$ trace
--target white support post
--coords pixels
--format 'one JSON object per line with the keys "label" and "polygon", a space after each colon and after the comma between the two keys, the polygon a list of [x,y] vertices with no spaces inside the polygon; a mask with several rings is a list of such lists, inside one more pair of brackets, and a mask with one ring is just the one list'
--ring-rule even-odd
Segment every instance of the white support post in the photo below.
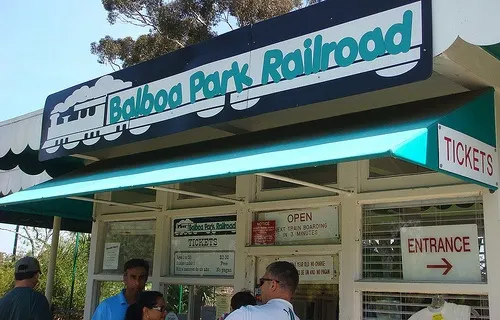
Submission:
{"label": "white support post", "polygon": [[47,275],[46,288],[45,294],[50,306],[52,303],[53,291],[54,285],[55,271],[56,265],[60,231],[61,222],[61,218],[55,216],[53,220],[53,230],[51,242],[50,258],[49,263]]}
{"label": "white support post", "polygon": [[[339,256],[340,260],[339,293],[339,313],[340,319],[361,319],[359,311],[361,307],[359,300],[360,293],[355,291],[354,283],[360,276],[360,262],[361,258],[360,241],[360,228],[361,208],[358,204],[355,197],[345,196],[341,196],[340,213],[341,249]],[[340,163],[338,168],[339,176],[339,186],[342,188],[348,188],[354,190],[359,190],[358,175],[358,166],[359,162]]]}

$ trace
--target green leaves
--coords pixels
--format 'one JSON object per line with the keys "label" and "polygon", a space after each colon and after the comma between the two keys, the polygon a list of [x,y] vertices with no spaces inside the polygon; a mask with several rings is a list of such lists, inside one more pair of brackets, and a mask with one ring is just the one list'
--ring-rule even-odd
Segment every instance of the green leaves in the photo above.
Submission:
{"label": "green leaves", "polygon": [[[155,58],[164,54],[211,38],[217,35],[215,29],[221,23],[229,24],[231,29],[243,26],[284,14],[303,6],[303,0],[102,0],[103,6],[108,13],[108,22],[113,25],[118,21],[131,24],[145,28],[145,34],[134,40],[130,37],[115,39],[108,35],[98,41],[91,44],[91,53],[97,56],[99,63],[110,65],[114,70],[131,66],[135,64]],[[307,0],[306,4],[314,4],[319,0]]]}

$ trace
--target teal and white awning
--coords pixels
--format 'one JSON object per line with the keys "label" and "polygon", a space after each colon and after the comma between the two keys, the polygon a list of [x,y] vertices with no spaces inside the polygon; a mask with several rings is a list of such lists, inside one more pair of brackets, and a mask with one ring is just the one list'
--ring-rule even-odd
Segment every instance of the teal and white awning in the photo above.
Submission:
{"label": "teal and white awning", "polygon": [[[357,113],[328,119],[208,142],[98,162],[72,173],[0,199],[0,206],[19,209],[45,203],[53,203],[57,199],[74,202],[66,198],[91,195],[100,192],[164,185],[182,182],[248,174],[256,174],[288,169],[323,165],[356,160],[384,157],[391,157],[406,161],[478,184],[492,190],[498,189],[498,157],[496,153],[496,143],[493,89],[471,92]],[[57,209],[52,207],[51,213],[57,214]],[[71,211],[66,207],[59,210]]]}

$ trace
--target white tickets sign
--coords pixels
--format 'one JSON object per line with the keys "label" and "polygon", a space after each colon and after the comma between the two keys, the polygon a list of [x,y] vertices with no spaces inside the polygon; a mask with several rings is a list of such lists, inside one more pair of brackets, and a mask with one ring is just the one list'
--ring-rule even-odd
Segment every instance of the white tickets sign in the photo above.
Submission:
{"label": "white tickets sign", "polygon": [[103,270],[117,270],[119,261],[120,243],[105,243],[104,251],[103,266]]}
{"label": "white tickets sign", "polygon": [[331,241],[339,238],[339,215],[337,206],[329,206],[320,208],[297,210],[274,212],[268,212],[263,214],[265,220],[276,220],[276,244],[288,244],[305,241],[322,243]]}
{"label": "white tickets sign", "polygon": [[234,276],[234,261],[236,241],[236,215],[231,216],[213,217],[203,217],[176,219],[173,221],[171,242],[171,271],[173,275],[196,276]]}
{"label": "white tickets sign", "polygon": [[302,256],[298,257],[290,257],[278,258],[282,261],[287,261],[295,265],[299,273],[299,283],[310,281],[327,281],[335,279],[336,273],[334,269],[334,262],[332,256]]}
{"label": "white tickets sign", "polygon": [[406,280],[423,281],[472,281],[477,282],[481,281],[481,275],[479,261],[479,254],[477,225],[471,224],[469,225],[456,225],[421,227],[405,227],[401,228],[401,243],[403,270],[403,278]]}
{"label": "white tickets sign", "polygon": [[492,186],[498,187],[498,158],[496,148],[465,134],[442,125],[438,125],[438,136],[439,142],[438,146],[439,152],[439,165],[440,169]]}

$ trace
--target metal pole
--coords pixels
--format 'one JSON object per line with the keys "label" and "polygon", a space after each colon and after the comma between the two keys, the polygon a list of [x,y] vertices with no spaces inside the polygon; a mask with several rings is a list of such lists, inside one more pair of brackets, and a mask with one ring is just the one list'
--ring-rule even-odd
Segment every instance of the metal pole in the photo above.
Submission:
{"label": "metal pole", "polygon": [[73,265],[72,278],[71,285],[70,298],[68,312],[70,313],[70,317],[67,318],[71,320],[71,312],[73,304],[74,291],[75,279],[77,263],[78,252],[79,246],[79,233],[77,233],[76,236],[75,248],[74,250]]}
{"label": "metal pole", "polygon": [[181,314],[182,312],[182,306],[183,290],[183,285],[179,285],[179,301],[178,314]]}
{"label": "metal pole", "polygon": [[17,225],[16,228],[14,240],[13,249],[13,261],[16,261],[17,247],[18,238],[19,230],[19,225]]}
{"label": "metal pole", "polygon": [[51,247],[50,258],[47,275],[46,290],[45,295],[50,305],[52,305],[52,300],[54,284],[55,272],[56,263],[60,231],[61,219],[60,217],[54,217],[53,224],[53,231],[51,243]]}

